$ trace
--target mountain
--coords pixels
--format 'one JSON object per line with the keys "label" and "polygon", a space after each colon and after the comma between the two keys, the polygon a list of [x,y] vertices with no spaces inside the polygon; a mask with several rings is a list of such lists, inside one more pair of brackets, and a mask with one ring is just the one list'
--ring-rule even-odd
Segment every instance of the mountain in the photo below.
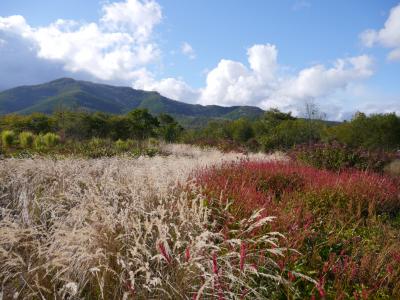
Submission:
{"label": "mountain", "polygon": [[62,109],[92,111],[98,111],[116,114],[122,114],[136,108],[146,108],[153,114],[167,113],[177,118],[187,125],[194,124],[202,124],[211,119],[237,119],[242,117],[255,118],[263,114],[263,110],[257,107],[245,106],[241,106],[223,107],[215,105],[210,105],[206,106],[189,104],[169,99],[156,92],[151,92],[138,90],[128,87],[121,87],[76,80],[69,78],[62,78],[44,84],[18,87],[7,90],[0,93],[0,114],[7,114],[11,113],[24,114],[29,114],[35,112],[41,112],[49,114],[55,111]]}

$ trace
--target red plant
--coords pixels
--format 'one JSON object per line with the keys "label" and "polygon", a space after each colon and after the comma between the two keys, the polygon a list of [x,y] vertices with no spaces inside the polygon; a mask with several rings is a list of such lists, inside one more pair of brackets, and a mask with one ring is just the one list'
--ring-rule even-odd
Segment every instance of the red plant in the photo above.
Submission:
{"label": "red plant", "polygon": [[185,251],[185,259],[187,263],[190,259],[190,250],[189,246],[188,246]]}
{"label": "red plant", "polygon": [[244,265],[246,257],[246,244],[243,242],[242,241],[240,252],[240,270],[243,271],[244,269]]}
{"label": "red plant", "polygon": [[[400,254],[390,250],[390,257],[377,266],[374,275],[364,273],[370,263],[377,261],[375,252],[363,248],[363,240],[358,234],[347,240],[341,240],[340,231],[331,231],[335,228],[345,228],[351,224],[366,224],[375,220],[378,215],[394,215],[400,211],[400,185],[397,179],[374,173],[354,170],[349,170],[338,173],[293,163],[275,162],[259,162],[243,161],[239,163],[229,163],[200,170],[193,176],[198,184],[203,187],[209,205],[230,203],[229,210],[235,219],[247,218],[256,210],[263,208],[265,215],[272,215],[277,217],[267,230],[282,232],[287,237],[285,246],[301,250],[305,255],[293,254],[286,259],[277,262],[283,273],[285,266],[291,267],[300,259],[312,270],[316,270],[321,279],[316,287],[319,298],[328,297],[326,285],[333,285],[338,297],[345,294],[339,287],[348,287],[360,282],[369,288],[369,292],[385,284],[392,287],[396,276],[392,275],[389,279],[384,274],[400,274]],[[242,244],[240,254],[240,270],[244,270],[246,255],[246,245]],[[379,280],[380,284],[374,288],[373,284]],[[214,272],[218,270],[215,259]],[[227,219],[228,226],[232,220]],[[356,294],[362,298],[366,295]],[[257,231],[248,234],[256,235]],[[355,290],[350,289],[350,295]],[[389,245],[389,249],[396,249]],[[334,247],[340,247],[336,251]],[[288,274],[290,281],[292,276]]]}
{"label": "red plant", "polygon": [[173,261],[172,260],[170,256],[167,252],[167,251],[163,242],[159,242],[158,246],[161,253],[163,257],[164,257],[168,264],[169,264]]}

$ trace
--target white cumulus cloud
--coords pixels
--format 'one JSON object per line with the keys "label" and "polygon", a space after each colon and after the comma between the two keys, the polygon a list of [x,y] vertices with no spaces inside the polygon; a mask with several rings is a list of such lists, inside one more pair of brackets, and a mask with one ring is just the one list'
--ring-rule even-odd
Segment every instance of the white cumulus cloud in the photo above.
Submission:
{"label": "white cumulus cloud", "polygon": [[388,60],[400,60],[400,4],[395,7],[391,9],[389,16],[384,25],[383,29],[377,30],[369,29],[361,33],[360,37],[365,46],[370,47],[374,46],[376,44],[393,50],[388,54]]}
{"label": "white cumulus cloud", "polygon": [[327,100],[339,92],[343,92],[352,84],[373,75],[373,61],[371,57],[364,55],[338,59],[330,67],[320,64],[315,65],[303,69],[295,73],[286,74],[285,68],[278,63],[278,51],[276,45],[266,44],[255,44],[247,50],[248,64],[223,58],[215,68],[211,69],[207,74],[205,86],[199,89],[194,89],[181,79],[168,78],[157,81],[150,76],[147,80],[142,80],[135,86],[146,89],[156,90],[175,99],[208,105],[217,104],[226,106],[235,105],[256,105],[266,109],[274,107],[299,113],[305,101],[314,100],[321,102],[326,101],[325,106],[331,111],[337,112]]}
{"label": "white cumulus cloud", "polygon": [[135,75],[137,79],[133,82],[133,88],[151,91],[156,91],[165,96],[172,99],[179,100],[186,102],[196,103],[198,98],[199,92],[195,89],[191,88],[186,82],[181,79],[173,78],[171,77],[158,80],[155,79],[153,74],[144,68],[137,71]]}
{"label": "white cumulus cloud", "polygon": [[103,5],[103,15],[97,23],[84,23],[68,20],[58,20],[46,26],[40,27],[33,27],[29,25],[23,16],[0,17],[0,34],[13,35],[28,42],[39,58],[56,62],[63,64],[65,70],[71,72],[84,72],[102,80],[119,81],[127,81],[135,78],[135,70],[156,60],[159,56],[159,50],[156,44],[151,40],[153,28],[163,19],[160,6],[154,1],[127,0],[123,2],[112,3]]}

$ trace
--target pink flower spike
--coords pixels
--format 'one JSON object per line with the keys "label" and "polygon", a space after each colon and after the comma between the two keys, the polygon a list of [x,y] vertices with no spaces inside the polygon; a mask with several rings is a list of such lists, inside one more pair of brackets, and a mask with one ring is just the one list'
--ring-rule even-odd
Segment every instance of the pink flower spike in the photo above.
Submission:
{"label": "pink flower spike", "polygon": [[244,269],[244,265],[246,257],[246,244],[243,242],[242,241],[240,252],[240,270],[243,271]]}
{"label": "pink flower spike", "polygon": [[190,249],[188,246],[185,251],[185,259],[187,263],[190,259]]}
{"label": "pink flower spike", "polygon": [[217,275],[218,273],[217,257],[215,253],[213,253],[213,259],[212,257],[213,261],[213,273]]}
{"label": "pink flower spike", "polygon": [[168,263],[169,265],[172,261],[171,258],[168,254],[164,245],[161,241],[158,246],[159,246],[159,249],[161,253]]}

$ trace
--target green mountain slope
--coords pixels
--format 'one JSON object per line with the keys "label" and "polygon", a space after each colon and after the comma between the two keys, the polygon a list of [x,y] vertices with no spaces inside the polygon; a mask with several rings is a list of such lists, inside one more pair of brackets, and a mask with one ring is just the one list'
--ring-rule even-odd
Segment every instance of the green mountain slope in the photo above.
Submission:
{"label": "green mountain slope", "polygon": [[136,108],[146,108],[153,114],[167,113],[172,115],[179,119],[184,120],[186,124],[192,124],[203,123],[210,119],[216,118],[229,119],[237,119],[242,117],[255,118],[263,114],[264,111],[257,107],[243,106],[223,107],[215,105],[206,106],[189,104],[169,99],[156,92],[149,92],[140,90],[136,90],[128,87],[120,87],[95,83],[84,81],[79,81],[69,78],[62,78],[47,83],[31,86],[22,86],[7,90],[0,93],[0,114],[7,114],[11,113],[28,114],[34,112],[52,113],[57,110],[63,109],[93,111],[98,111],[117,114],[122,114]]}

